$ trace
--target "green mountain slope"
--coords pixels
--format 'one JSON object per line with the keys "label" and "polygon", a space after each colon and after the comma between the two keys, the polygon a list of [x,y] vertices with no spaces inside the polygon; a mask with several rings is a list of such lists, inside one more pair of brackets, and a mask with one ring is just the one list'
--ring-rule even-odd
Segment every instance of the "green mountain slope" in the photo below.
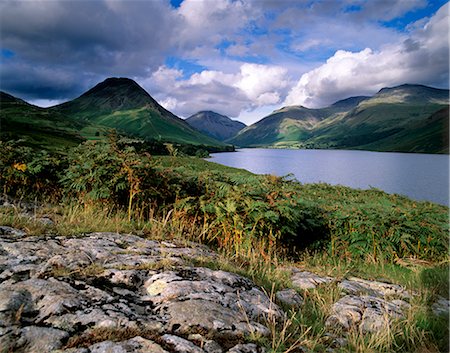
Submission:
{"label": "green mountain slope", "polygon": [[243,122],[235,121],[226,116],[210,111],[200,111],[185,120],[188,124],[197,130],[203,133],[220,141],[223,141],[233,137],[241,130],[247,126]]}
{"label": "green mountain slope", "polygon": [[294,107],[287,107],[283,108],[287,114],[280,114],[280,111],[276,111],[267,117],[243,130],[234,138],[230,142],[242,147],[252,147],[256,146],[314,148],[357,149],[380,151],[420,152],[437,153],[448,153],[448,122],[445,117],[446,112],[448,117],[449,91],[418,85],[404,85],[396,87],[382,89],[372,97],[355,97],[337,102],[328,108],[316,109],[310,109]]}
{"label": "green mountain slope", "polygon": [[69,120],[64,116],[55,112],[29,104],[22,100],[12,96],[4,92],[0,92],[0,136],[2,140],[6,140],[10,139],[15,140],[22,139],[26,145],[40,147],[48,148],[72,146],[77,145],[85,139],[78,133],[86,126],[82,123]]}
{"label": "green mountain slope", "polygon": [[220,146],[222,143],[200,133],[192,128],[184,121],[162,107],[142,88],[133,80],[125,78],[108,78],[77,98],[73,100],[51,108],[52,111],[65,115],[74,121],[99,127],[114,128],[121,132],[134,136],[162,141],[202,145]]}
{"label": "green mountain slope", "polygon": [[311,137],[315,127],[325,119],[339,118],[346,110],[354,107],[368,97],[354,97],[338,102],[327,108],[319,109],[311,109],[301,106],[288,106],[275,111],[271,114],[254,124],[242,130],[233,138],[227,141],[240,146],[252,147],[265,146],[269,146],[284,147],[295,146],[301,141],[306,141]]}
{"label": "green mountain slope", "polygon": [[366,150],[389,151],[406,151],[422,153],[449,153],[449,108],[448,106],[430,115],[427,119],[418,122],[400,132],[379,140],[375,142],[359,146],[358,148]]}

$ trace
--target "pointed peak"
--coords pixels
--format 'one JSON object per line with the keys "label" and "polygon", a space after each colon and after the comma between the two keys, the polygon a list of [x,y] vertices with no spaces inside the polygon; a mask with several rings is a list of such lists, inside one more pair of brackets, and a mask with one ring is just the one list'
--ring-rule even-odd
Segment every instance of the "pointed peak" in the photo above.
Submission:
{"label": "pointed peak", "polygon": [[148,95],[148,93],[132,79],[121,77],[110,77],[99,83],[89,90],[83,94],[83,96],[95,94],[104,90],[113,90],[121,88],[131,89],[140,91],[146,95]]}

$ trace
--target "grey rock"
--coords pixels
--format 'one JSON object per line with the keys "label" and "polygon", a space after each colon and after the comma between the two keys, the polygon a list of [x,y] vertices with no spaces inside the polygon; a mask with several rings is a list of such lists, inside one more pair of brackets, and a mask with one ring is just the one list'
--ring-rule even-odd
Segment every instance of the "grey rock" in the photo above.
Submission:
{"label": "grey rock", "polygon": [[348,330],[352,328],[358,328],[365,332],[375,332],[388,327],[392,320],[399,319],[404,316],[404,310],[409,307],[409,304],[401,300],[389,301],[377,297],[369,296],[359,296],[347,295],[341,299],[332,306],[331,314],[326,321],[326,326],[331,329],[339,329]]}
{"label": "grey rock", "polygon": [[[109,233],[93,233],[80,237],[47,236],[22,238],[11,235],[13,231],[7,228],[0,236],[0,345],[20,351],[21,347],[40,347],[38,353],[61,349],[61,344],[71,335],[81,336],[92,330],[129,330],[128,332],[148,332],[165,338],[167,347],[173,347],[178,352],[192,352],[223,353],[230,343],[223,347],[217,342],[237,342],[244,336],[253,334],[267,336],[271,333],[266,326],[266,318],[280,319],[285,315],[267,296],[249,280],[235,274],[198,267],[188,267],[191,259],[204,258],[214,259],[218,256],[205,247],[190,243],[184,244],[148,240],[132,235]],[[136,337],[122,342],[103,341],[86,348],[70,348],[64,353],[136,352],[164,352],[164,347],[143,338]],[[175,335],[197,334],[199,330],[207,332],[206,339],[196,336],[188,340]]]}
{"label": "grey rock", "polygon": [[328,277],[323,277],[307,271],[303,271],[295,268],[291,268],[292,274],[291,280],[293,285],[298,288],[303,289],[314,289],[319,285],[332,282],[334,278]]}
{"label": "grey rock", "polygon": [[206,352],[202,349],[198,347],[193,343],[188,340],[185,339],[174,335],[168,334],[164,334],[161,338],[164,342],[165,343],[173,347],[174,351],[178,353],[204,353]]}
{"label": "grey rock", "polygon": [[42,217],[39,217],[35,218],[36,221],[41,223],[47,226],[51,226],[54,225],[54,221],[50,218],[46,216]]}
{"label": "grey rock", "polygon": [[410,294],[405,290],[405,288],[399,285],[375,281],[369,281],[353,277],[347,280],[344,280],[340,283],[338,285],[345,293],[353,295],[363,294],[368,295],[375,296],[381,298],[393,296],[399,297],[403,299],[407,299],[410,298]]}
{"label": "grey rock", "polygon": [[156,310],[160,316],[167,317],[169,329],[179,334],[189,334],[192,326],[209,331],[213,336],[239,336],[258,333],[266,337],[270,332],[262,323],[269,315],[279,319],[282,315],[281,310],[261,291],[253,286],[249,280],[237,275],[220,271],[215,271],[205,268],[183,268],[177,271],[170,271],[162,272],[150,277],[145,284],[147,295],[142,299],[150,301],[156,306]]}
{"label": "grey rock", "polygon": [[432,304],[431,308],[433,313],[438,316],[443,315],[443,316],[447,316],[449,315],[450,307],[450,301],[447,299],[443,297],[439,296],[436,301]]}
{"label": "grey rock", "polygon": [[188,335],[188,340],[198,343],[196,344],[201,348],[207,353],[223,353],[223,350],[221,346],[216,342],[212,340],[206,338],[200,334],[196,333],[197,334],[192,334]]}
{"label": "grey rock", "polygon": [[148,352],[157,353],[168,353],[161,346],[150,340],[138,336],[131,339],[122,342],[118,342],[106,341],[95,344],[89,347],[89,352],[92,353],[150,353]]}
{"label": "grey rock", "polygon": [[255,344],[251,343],[247,344],[238,344],[226,352],[229,353],[265,353],[266,351],[264,348],[260,347]]}
{"label": "grey rock", "polygon": [[300,307],[303,303],[303,298],[293,289],[286,289],[284,290],[278,291],[275,295],[278,301],[282,304],[287,306],[296,307]]}
{"label": "grey rock", "polygon": [[63,343],[69,336],[67,332],[60,330],[52,328],[32,326],[28,326],[23,328],[22,327],[20,339],[17,341],[16,345],[21,348],[24,352],[48,352],[62,347]]}
{"label": "grey rock", "polygon": [[0,226],[0,236],[4,236],[14,238],[19,238],[23,237],[27,235],[24,231],[7,226]]}
{"label": "grey rock", "polygon": [[212,340],[205,340],[202,346],[204,351],[207,353],[223,353],[223,350],[221,346],[216,342]]}
{"label": "grey rock", "polygon": [[17,326],[3,327],[0,326],[0,352],[4,353],[9,352],[13,352],[15,351],[17,339],[20,337],[20,330]]}

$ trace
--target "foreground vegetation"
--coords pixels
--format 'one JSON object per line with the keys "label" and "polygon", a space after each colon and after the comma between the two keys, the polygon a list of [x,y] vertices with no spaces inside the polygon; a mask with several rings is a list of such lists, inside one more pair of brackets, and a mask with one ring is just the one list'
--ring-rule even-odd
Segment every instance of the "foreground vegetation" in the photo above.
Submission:
{"label": "foreground vegetation", "polygon": [[[18,209],[4,207],[0,212],[0,224],[26,229],[29,234],[48,234],[77,235],[94,231],[131,232],[151,238],[201,241],[218,249],[223,256],[213,264],[198,258],[199,265],[233,271],[251,278],[270,293],[278,289],[292,286],[285,268],[294,263],[319,274],[342,278],[353,276],[399,283],[416,292],[406,319],[391,327],[391,331],[363,335],[357,331],[349,333],[347,345],[342,348],[343,352],[387,352],[446,351],[448,344],[448,318],[433,316],[428,305],[440,295],[448,298],[448,208],[427,202],[419,202],[373,189],[365,191],[323,184],[303,185],[289,178],[255,175],[245,171],[222,166],[192,157],[174,156],[178,152],[167,146],[173,156],[154,156],[113,135],[108,142],[87,142],[73,149],[65,156],[36,150],[10,142],[2,142],[0,148],[1,187],[4,193],[18,200],[25,198],[47,202],[49,206],[34,210],[37,216],[50,215],[55,223],[46,225],[22,215]],[[330,345],[330,337],[325,335],[325,320],[339,293],[334,283],[303,293],[306,303],[299,312],[292,312],[282,325],[274,323],[272,340],[258,342],[277,352],[294,351],[299,343],[319,353]],[[248,339],[261,341],[257,336]]]}

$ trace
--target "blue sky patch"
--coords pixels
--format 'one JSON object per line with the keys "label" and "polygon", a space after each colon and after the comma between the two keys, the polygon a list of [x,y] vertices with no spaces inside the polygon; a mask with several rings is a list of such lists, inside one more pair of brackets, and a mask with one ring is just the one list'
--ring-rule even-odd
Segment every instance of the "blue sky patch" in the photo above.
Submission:
{"label": "blue sky patch", "polygon": [[187,79],[193,75],[194,73],[198,73],[203,71],[207,69],[206,67],[198,64],[193,61],[183,59],[178,57],[172,56],[166,58],[165,63],[167,67],[175,69],[180,70],[183,72],[183,76],[179,79]]}
{"label": "blue sky patch", "polygon": [[14,51],[4,48],[3,49],[2,47],[1,52],[2,57],[8,59],[14,57],[16,55]]}
{"label": "blue sky patch", "polygon": [[180,7],[180,6],[183,1],[184,0],[170,0],[170,5],[171,3],[172,7],[176,8]]}

